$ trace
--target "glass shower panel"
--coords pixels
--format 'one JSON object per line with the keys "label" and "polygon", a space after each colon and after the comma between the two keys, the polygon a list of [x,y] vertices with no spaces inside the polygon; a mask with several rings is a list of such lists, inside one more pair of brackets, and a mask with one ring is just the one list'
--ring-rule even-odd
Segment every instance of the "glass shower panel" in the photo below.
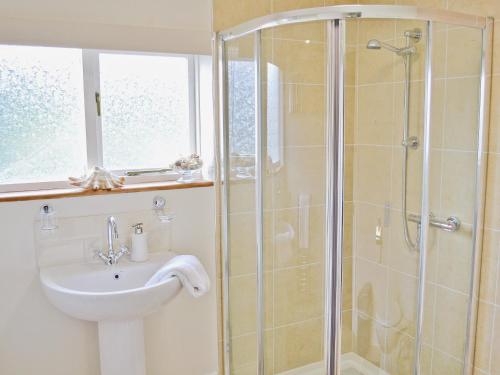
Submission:
{"label": "glass shower panel", "polygon": [[473,230],[475,209],[478,137],[479,129],[480,81],[482,49],[482,30],[433,22],[432,66],[433,70],[432,91],[432,108],[429,170],[430,174],[429,194],[430,212],[436,219],[446,219],[454,215],[461,223],[460,228],[452,233],[430,227],[427,251],[426,294],[424,306],[424,345],[421,367],[429,373],[463,374],[465,344],[467,340],[467,326],[471,296],[471,278],[474,267],[473,258],[474,235]]}
{"label": "glass shower panel", "polygon": [[227,107],[226,111],[227,121],[227,151],[229,181],[227,181],[228,203],[228,243],[227,254],[229,266],[228,291],[229,326],[230,368],[231,374],[250,373],[256,374],[257,369],[257,317],[256,312],[257,290],[256,225],[255,171],[255,77],[254,34],[225,42]]}
{"label": "glass shower panel", "polygon": [[423,78],[426,56],[426,23],[421,21],[381,20],[346,20],[344,75],[344,125],[345,129],[344,150],[344,226],[342,354],[341,374],[351,374],[354,369],[364,368],[378,374],[413,374],[416,323],[419,264],[418,240],[419,226],[405,217],[421,214],[422,152],[424,88]]}
{"label": "glass shower panel", "polygon": [[264,283],[266,298],[264,305],[265,315],[265,361],[267,374],[280,374],[295,369],[302,371],[313,368],[321,369],[323,353],[324,282],[324,208],[326,167],[325,160],[325,103],[326,99],[325,76],[326,45],[325,40],[326,25],[323,21],[311,23],[282,26],[263,31],[261,42],[261,72],[264,167]]}

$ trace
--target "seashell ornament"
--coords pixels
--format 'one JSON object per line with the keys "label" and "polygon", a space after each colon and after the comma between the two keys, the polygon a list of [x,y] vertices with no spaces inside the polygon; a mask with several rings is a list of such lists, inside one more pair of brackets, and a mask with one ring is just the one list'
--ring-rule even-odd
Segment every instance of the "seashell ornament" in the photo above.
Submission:
{"label": "seashell ornament", "polygon": [[69,177],[69,181],[71,185],[76,186],[82,188],[86,190],[111,190],[114,188],[122,187],[124,183],[124,177],[119,177],[115,175],[103,168],[99,167],[93,167],[88,174],[79,178]]}
{"label": "seashell ornament", "polygon": [[174,169],[181,173],[181,177],[176,181],[181,182],[191,182],[195,180],[194,172],[202,168],[203,162],[198,154],[193,153],[188,157],[183,157],[175,161],[173,165]]}

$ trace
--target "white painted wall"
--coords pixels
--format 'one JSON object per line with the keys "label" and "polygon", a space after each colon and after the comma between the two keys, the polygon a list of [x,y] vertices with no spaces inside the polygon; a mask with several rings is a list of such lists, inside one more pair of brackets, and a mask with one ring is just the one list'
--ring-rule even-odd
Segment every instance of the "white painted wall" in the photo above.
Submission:
{"label": "white painted wall", "polygon": [[[215,287],[214,207],[214,188],[191,189],[62,199],[46,201],[54,206],[60,219],[60,229],[50,237],[40,234],[37,223],[39,208],[44,201],[35,201],[0,204],[0,374],[11,375],[99,375],[97,327],[95,323],[81,321],[66,316],[54,308],[44,296],[38,277],[38,254],[51,248],[51,242],[62,251],[70,251],[80,245],[85,253],[89,250],[83,243],[105,243],[105,217],[112,214],[117,217],[121,239],[131,232],[127,225],[136,220],[145,221],[151,235],[151,249],[160,250],[166,245],[168,232],[157,223],[150,209],[154,195],[160,195],[166,198],[170,209],[177,215],[172,228],[172,248],[181,253],[190,253],[198,256],[207,269]],[[217,372],[217,343],[216,294],[214,286],[209,294],[199,299],[193,299],[184,291],[169,304],[145,319],[146,351],[148,375],[203,375]],[[90,236],[98,240],[84,241]]]}
{"label": "white painted wall", "polygon": [[205,0],[72,0],[16,0],[16,1],[0,1],[0,43],[11,44],[45,45],[105,49],[210,54],[211,42],[211,0]]}

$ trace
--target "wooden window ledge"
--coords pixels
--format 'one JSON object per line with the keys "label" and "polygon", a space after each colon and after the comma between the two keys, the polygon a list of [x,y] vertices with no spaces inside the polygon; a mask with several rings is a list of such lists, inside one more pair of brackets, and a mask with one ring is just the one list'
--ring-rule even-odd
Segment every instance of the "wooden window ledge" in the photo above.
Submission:
{"label": "wooden window ledge", "polygon": [[161,190],[170,190],[207,187],[213,186],[213,182],[206,180],[187,183],[180,183],[172,181],[165,182],[141,183],[126,185],[121,188],[117,188],[109,191],[104,190],[96,191],[77,188],[42,190],[29,191],[11,192],[0,193],[0,202],[13,202],[18,201],[41,200],[64,198],[82,197],[100,195],[130,193]]}

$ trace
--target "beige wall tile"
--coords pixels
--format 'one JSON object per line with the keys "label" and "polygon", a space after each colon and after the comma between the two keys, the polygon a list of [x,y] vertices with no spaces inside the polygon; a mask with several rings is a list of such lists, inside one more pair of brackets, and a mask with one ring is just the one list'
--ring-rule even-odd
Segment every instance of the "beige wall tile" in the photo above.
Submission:
{"label": "beige wall tile", "polygon": [[365,47],[369,39],[376,38],[376,36],[369,36],[369,38],[365,40],[360,38],[360,46],[358,50],[358,72],[357,76],[358,84],[389,83],[394,81],[395,68],[394,63],[395,58],[393,54],[384,50],[372,50]]}
{"label": "beige wall tile", "polygon": [[315,264],[280,270],[275,272],[275,313],[276,325],[281,326],[306,320],[319,317],[322,313],[324,309],[324,305],[323,300],[324,296],[323,281],[323,266],[319,264]]}
{"label": "beige wall tile", "polygon": [[432,357],[432,348],[424,344],[422,349],[421,364],[421,374],[424,375],[431,375]]}
{"label": "beige wall tile", "polygon": [[435,312],[436,301],[437,289],[436,285],[432,283],[426,282],[425,291],[424,311],[423,330],[423,343],[427,346],[432,347],[434,343],[434,325],[436,324],[434,311]]}
{"label": "beige wall tile", "polygon": [[[353,284],[352,286],[353,278],[353,257],[348,257],[343,259],[343,269],[342,300],[342,310],[352,310],[352,290]],[[345,324],[344,322],[341,324]]]}
{"label": "beige wall tile", "polygon": [[[466,322],[467,314],[467,296],[445,289],[438,287],[437,291],[435,320],[436,318],[434,344],[437,349],[450,355],[459,358],[463,355],[465,339]],[[447,373],[442,371],[442,374]]]}
{"label": "beige wall tile", "polygon": [[482,263],[481,268],[480,298],[480,300],[491,303],[495,303],[498,274],[498,260],[500,245],[500,240],[499,233],[489,230],[485,230],[483,237]]}
{"label": "beige wall tile", "polygon": [[485,214],[485,226],[489,228],[500,228],[500,189],[497,187],[500,186],[500,154],[488,154],[488,161],[487,184],[486,191]]}
{"label": "beige wall tile", "polygon": [[315,319],[279,328],[275,330],[275,371],[279,373],[290,369],[298,367],[321,360],[322,356],[323,338],[323,326],[322,319]]}
{"label": "beige wall tile", "polygon": [[286,146],[300,146],[325,145],[325,104],[326,96],[325,87],[321,85],[288,84],[283,86],[284,118],[284,141]]}
{"label": "beige wall tile", "polygon": [[[347,19],[346,22],[346,30],[345,34],[346,40],[346,44],[349,46],[357,46],[358,42],[358,32],[360,20],[358,19]],[[327,0],[325,5],[329,5],[331,4],[328,4],[329,0]],[[334,4],[334,0],[333,0],[331,5],[335,5],[337,5],[338,4]],[[349,0],[346,0],[346,3],[349,3]],[[354,1],[350,3],[356,3]]]}
{"label": "beige wall tile", "polygon": [[355,259],[355,293],[353,297],[356,301],[357,308],[360,313],[374,319],[381,320],[386,320],[387,302],[387,295],[386,291],[388,287],[387,274],[386,268],[376,263],[358,258]]}
{"label": "beige wall tile", "polygon": [[383,20],[363,19],[359,21],[358,36],[359,37],[358,41],[360,45],[366,46],[366,43],[371,39],[378,39],[382,41],[390,40],[394,38],[395,26],[395,21],[391,20]]}
{"label": "beige wall tile", "polygon": [[492,73],[496,75],[500,74],[500,47],[499,49],[500,41],[500,31],[498,25],[499,25],[498,18],[498,16],[495,21],[494,26],[493,35],[494,33],[493,42],[493,62]]}
{"label": "beige wall tile", "polygon": [[394,126],[395,126],[394,109],[394,85],[392,84],[380,84],[357,87],[358,99],[358,109],[357,124],[355,136],[355,144],[389,145],[392,143]]}
{"label": "beige wall tile", "polygon": [[478,117],[478,108],[479,78],[456,78],[458,79],[447,80],[446,85],[445,118],[443,143],[445,148],[473,151],[477,149]]}
{"label": "beige wall tile", "polygon": [[[230,298],[231,330],[232,336],[239,336],[256,332],[256,319],[257,283],[255,275],[235,277],[230,279]],[[273,276],[271,272],[266,272],[264,279],[264,287],[265,325],[267,327],[273,327]]]}
{"label": "beige wall tile", "polygon": [[255,333],[250,335],[242,336],[235,338],[233,338],[231,342],[232,346],[231,356],[231,362],[233,370],[237,371],[239,370],[238,374],[245,374],[249,373],[247,368],[253,366],[257,361],[257,341]]}
{"label": "beige wall tile", "polygon": [[256,203],[255,202],[255,180],[249,181],[242,180],[235,183],[230,184],[229,191],[229,209],[230,213],[242,213],[255,212]]}
{"label": "beige wall tile", "polygon": [[493,326],[494,321],[495,307],[492,305],[484,303],[480,303],[479,308],[477,324],[477,335],[479,339],[476,344],[475,357],[475,366],[482,370],[489,371],[490,365],[490,355],[492,342]]}
{"label": "beige wall tile", "polygon": [[344,353],[353,352],[353,343],[352,320],[352,310],[345,310],[342,314],[342,327],[341,348],[341,352]]}
{"label": "beige wall tile", "polygon": [[387,334],[385,362],[383,368],[391,374],[410,374],[413,372],[414,362],[414,356],[415,340],[400,331],[390,329]]}
{"label": "beige wall tile", "polygon": [[325,68],[325,46],[321,43],[306,43],[302,41],[284,40],[276,39],[274,43],[273,63],[277,65],[283,73],[283,81],[286,83],[296,83],[323,84],[325,76],[324,74]]}
{"label": "beige wall tile", "polygon": [[492,332],[492,344],[493,350],[492,348],[491,365],[491,374],[500,374],[500,355],[498,355],[498,349],[500,346],[500,307],[496,305],[495,310],[494,330]]}
{"label": "beige wall tile", "polygon": [[446,0],[396,0],[396,4],[405,5],[415,5],[423,7],[438,8],[445,8],[446,6]]}
{"label": "beige wall tile", "polygon": [[352,202],[344,202],[344,222],[343,226],[344,232],[344,239],[343,257],[351,257],[353,254],[353,250],[354,232],[353,228],[354,222],[354,210]]}
{"label": "beige wall tile", "polygon": [[306,8],[319,7],[324,5],[324,0],[271,0],[272,4],[272,8],[273,12],[280,12],[289,10]]}
{"label": "beige wall tile", "polygon": [[435,23],[436,28],[435,26],[432,37],[433,37],[432,61],[433,75],[435,79],[446,78],[446,55],[447,35],[448,31],[445,24],[439,23]]}
{"label": "beige wall tile", "polygon": [[[256,265],[256,234],[255,230],[256,222],[256,216],[252,213],[230,214],[231,228],[229,233],[230,269],[232,276],[255,273]],[[272,236],[273,232],[271,228],[272,222],[271,212],[266,212],[264,216],[264,233],[266,237],[264,243],[264,265],[266,270],[272,269],[273,259]]]}
{"label": "beige wall tile", "polygon": [[[491,152],[500,152],[500,106],[495,103],[500,103],[500,76],[492,76],[492,85],[491,108],[490,117],[489,138],[488,136],[489,142],[488,150]],[[496,50],[500,50],[500,41]],[[500,40],[500,33],[498,37]],[[499,56],[499,62],[500,60],[500,54]]]}
{"label": "beige wall tile", "polygon": [[285,25],[277,27],[272,29],[272,37],[275,39],[290,39],[304,42],[304,41],[308,40],[312,42],[324,42],[326,39],[326,23],[322,21],[320,22],[313,22],[302,24],[297,24]]}
{"label": "beige wall tile", "polygon": [[447,151],[443,153],[443,161],[442,200],[441,205],[443,214],[448,215],[453,215],[457,216],[465,223],[472,223],[473,211],[475,179],[475,166],[477,155],[473,152],[463,152]]}
{"label": "beige wall tile", "polygon": [[[388,270],[388,276],[387,321],[395,331],[399,331],[404,335],[415,337],[416,323],[416,307],[418,284],[418,278],[392,270]],[[402,337],[397,339],[404,339]]]}
{"label": "beige wall tile", "polygon": [[325,191],[324,177],[325,173],[324,147],[294,147],[284,149],[284,165],[282,169],[273,176],[273,187],[272,198],[275,204],[274,208],[283,208],[298,207],[298,202],[299,194],[303,193],[307,193],[311,194],[311,205],[320,205],[324,203]]}
{"label": "beige wall tile", "polygon": [[[231,361],[231,374],[238,375],[254,375],[257,371],[257,337],[255,333],[234,338],[232,342]],[[270,375],[274,374],[274,359],[273,355],[274,341],[274,332],[269,330],[265,332],[265,361],[265,374]]]}
{"label": "beige wall tile", "polygon": [[356,329],[354,333],[355,346],[354,351],[359,355],[371,362],[377,366],[381,366],[383,358],[382,351],[383,346],[385,343],[385,328],[369,317],[361,313],[357,313],[356,320]]}
{"label": "beige wall tile", "polygon": [[445,79],[436,79],[432,81],[433,89],[432,93],[431,112],[431,136],[430,145],[432,149],[442,148],[443,144],[443,133],[444,121],[445,103],[444,105],[445,97]]}
{"label": "beige wall tile", "polygon": [[256,218],[254,214],[230,214],[231,229],[229,233],[229,243],[231,251],[230,266],[231,274],[234,276],[253,273],[255,272],[256,258],[256,243],[255,238],[256,234],[255,229]]}
{"label": "beige wall tile", "polygon": [[439,284],[464,293],[468,294],[472,267],[472,250],[473,246],[472,231],[472,226],[468,225],[462,225],[459,232],[450,233],[439,231],[439,257],[437,275],[437,281]]}
{"label": "beige wall tile", "polygon": [[463,372],[463,364],[458,361],[454,358],[444,353],[437,351],[433,351],[432,374],[435,375],[444,375],[442,374],[451,375],[461,375]]}
{"label": "beige wall tile", "polygon": [[392,153],[390,148],[374,146],[358,146],[355,151],[355,166],[354,189],[354,199],[365,202],[369,202],[381,205],[390,200],[391,194],[391,185],[390,180]]}
{"label": "beige wall tile", "polygon": [[345,87],[344,94],[344,114],[345,112],[344,121],[344,136],[345,142],[343,143],[350,145],[354,143],[355,125],[356,127],[357,114],[356,110],[357,106],[357,99],[356,88],[352,87]]}
{"label": "beige wall tile", "polygon": [[[479,76],[481,69],[482,32],[478,29],[466,28],[452,28],[448,30],[447,47],[447,73],[448,77],[465,76]],[[467,50],[467,54],[463,52]]]}
{"label": "beige wall tile", "polygon": [[246,1],[218,0],[214,0],[213,9],[213,18],[214,30],[219,31],[239,24],[245,21],[270,13],[271,8],[270,0],[259,0],[250,2]]}
{"label": "beige wall tile", "polygon": [[347,145],[344,148],[344,201],[349,202],[353,200],[353,189],[354,167],[354,150],[355,146]]}
{"label": "beige wall tile", "polygon": [[345,51],[344,74],[344,86],[352,86],[356,84],[357,62],[358,50],[358,46],[347,46]]}
{"label": "beige wall tile", "polygon": [[500,16],[500,3],[494,0],[448,0],[447,6],[449,10],[453,10],[454,11],[480,15],[496,17]]}

